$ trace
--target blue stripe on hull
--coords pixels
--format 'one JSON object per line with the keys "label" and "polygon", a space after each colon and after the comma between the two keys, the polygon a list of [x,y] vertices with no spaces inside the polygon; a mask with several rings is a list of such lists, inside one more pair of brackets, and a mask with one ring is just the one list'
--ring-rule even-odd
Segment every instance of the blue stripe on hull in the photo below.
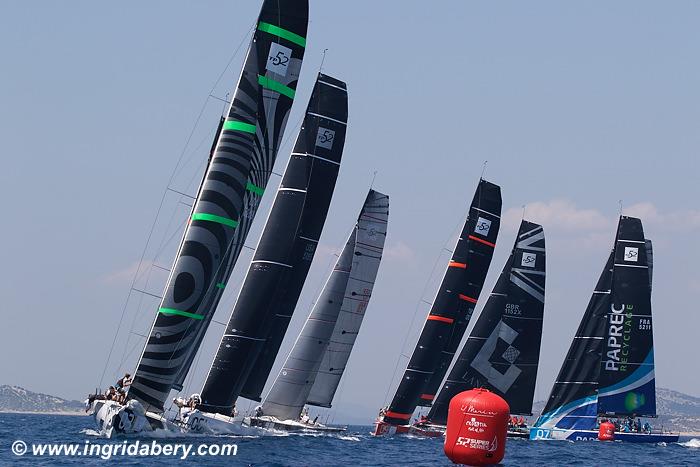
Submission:
{"label": "blue stripe on hull", "polygon": [[[593,430],[568,430],[537,428],[531,428],[530,433],[530,440],[558,440],[581,441],[597,441],[598,437],[598,432]],[[615,441],[621,441],[635,443],[656,443],[663,442],[667,443],[674,442],[678,442],[679,435],[667,433],[654,433],[650,434],[638,433],[621,433],[615,432]]]}

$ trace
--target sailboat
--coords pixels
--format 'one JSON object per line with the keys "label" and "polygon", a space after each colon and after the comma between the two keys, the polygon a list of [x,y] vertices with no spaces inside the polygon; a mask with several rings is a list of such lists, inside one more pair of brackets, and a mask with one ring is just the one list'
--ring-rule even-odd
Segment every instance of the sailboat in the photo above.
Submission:
{"label": "sailboat", "polygon": [[411,432],[430,436],[431,432],[412,426],[410,422],[414,410],[419,406],[430,406],[451,363],[470,320],[482,289],[492,258],[500,225],[500,217],[502,204],[500,187],[481,178],[470,206],[469,213],[443,277],[441,284],[404,375],[389,406],[381,410],[372,435],[381,435]]}
{"label": "sailboat", "polygon": [[[593,293],[542,414],[530,431],[530,439],[537,440],[547,439],[588,440],[598,439],[598,422],[607,419],[622,421],[643,417],[656,417],[656,402],[651,301],[652,263],[652,244],[645,238],[641,220],[637,218],[620,216],[614,246]],[[666,433],[652,430],[649,424],[645,422],[645,429],[616,432],[614,439],[631,442],[678,442],[678,434]]]}
{"label": "sailboat", "polygon": [[382,256],[388,220],[389,196],[370,189],[358,219],[341,254],[303,328],[264,401],[256,410],[256,414],[245,421],[250,426],[276,430],[293,431],[301,430],[323,432],[341,431],[345,428],[327,426],[309,418],[307,404],[330,408],[335,394],[345,369],[370,300]]}
{"label": "sailboat", "polygon": [[126,404],[111,400],[92,400],[89,410],[95,417],[98,427],[109,436],[114,433],[134,433],[155,428],[170,427],[163,414],[171,390],[181,390],[186,377],[243,246],[273,168],[295,94],[306,43],[305,37],[308,23],[308,0],[265,0],[262,7],[241,75],[226,117],[221,119],[210,156],[154,322],[141,355],[133,381],[128,391]]}
{"label": "sailboat", "polygon": [[[262,365],[263,348],[276,354],[282,341],[276,337],[285,333],[306,279],[328,211],[340,166],[344,146],[347,120],[347,93],[345,83],[324,74],[319,73],[297,139],[260,240],[201,392],[190,397],[197,407],[181,407],[177,419],[190,430],[202,432],[234,433],[245,432],[241,424],[243,416],[236,413],[235,404],[243,389],[250,384],[251,373]],[[270,371],[268,367],[262,385]]]}
{"label": "sailboat", "polygon": [[[460,392],[475,388],[485,388],[503,397],[509,406],[511,415],[531,416],[539,358],[545,298],[545,269],[546,257],[544,232],[541,225],[522,220],[513,249],[498,280],[464,346],[428,414],[414,425],[417,429],[444,434],[450,400]],[[509,436],[529,437],[529,430],[510,427]]]}

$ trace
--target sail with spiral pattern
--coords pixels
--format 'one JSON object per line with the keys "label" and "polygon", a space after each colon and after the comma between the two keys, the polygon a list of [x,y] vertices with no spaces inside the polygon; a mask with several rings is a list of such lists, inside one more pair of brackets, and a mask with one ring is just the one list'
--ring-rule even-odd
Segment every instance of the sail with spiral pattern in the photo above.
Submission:
{"label": "sail with spiral pattern", "polygon": [[140,359],[127,396],[142,403],[147,410],[160,414],[172,388],[180,391],[243,246],[273,168],[295,94],[305,49],[308,20],[308,0],[264,0],[241,75],[230,106],[216,138],[216,142],[203,178],[153,325]]}

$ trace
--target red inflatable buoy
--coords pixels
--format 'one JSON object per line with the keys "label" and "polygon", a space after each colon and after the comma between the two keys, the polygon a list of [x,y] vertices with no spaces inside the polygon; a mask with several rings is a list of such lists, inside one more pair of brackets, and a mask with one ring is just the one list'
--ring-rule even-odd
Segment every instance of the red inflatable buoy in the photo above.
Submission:
{"label": "red inflatable buoy", "polygon": [[447,457],[454,463],[473,465],[486,465],[499,463],[504,458],[509,412],[509,406],[504,399],[485,389],[481,388],[462,392],[453,397],[449,405],[444,451]]}
{"label": "red inflatable buoy", "polygon": [[614,424],[609,421],[605,421],[600,424],[599,428],[598,439],[601,441],[614,441],[615,437],[615,428]]}

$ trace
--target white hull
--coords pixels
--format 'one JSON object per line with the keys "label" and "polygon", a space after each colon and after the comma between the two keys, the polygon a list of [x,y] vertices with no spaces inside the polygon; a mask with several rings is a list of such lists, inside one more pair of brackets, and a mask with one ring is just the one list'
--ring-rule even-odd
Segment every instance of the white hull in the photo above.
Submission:
{"label": "white hull", "polygon": [[145,411],[143,407],[139,402],[132,400],[123,405],[115,401],[101,400],[95,400],[91,404],[88,410],[88,414],[93,416],[98,429],[103,437],[110,438],[117,435],[130,435],[151,432],[157,429],[169,429],[179,431],[175,426],[168,422],[161,416],[157,414]]}
{"label": "white hull", "polygon": [[261,416],[259,417],[247,417],[244,419],[244,423],[252,427],[256,427],[268,430],[284,431],[288,431],[292,432],[297,431],[326,432],[324,433],[341,432],[346,431],[348,427],[331,427],[317,423],[306,423],[296,420],[285,420],[283,421],[271,416]]}
{"label": "white hull", "polygon": [[238,416],[232,417],[214,413],[203,412],[197,409],[182,408],[180,412],[177,422],[181,424],[186,431],[196,433],[224,434],[245,435],[250,435],[259,434],[259,430],[250,427],[243,424],[243,416]]}

